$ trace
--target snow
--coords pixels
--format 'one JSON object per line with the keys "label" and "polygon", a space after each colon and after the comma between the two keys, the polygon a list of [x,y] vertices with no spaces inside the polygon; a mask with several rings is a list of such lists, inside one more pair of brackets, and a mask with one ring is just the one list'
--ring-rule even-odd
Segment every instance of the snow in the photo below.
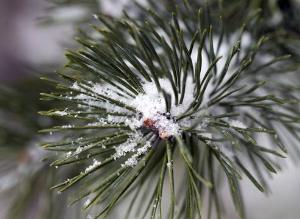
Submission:
{"label": "snow", "polygon": [[[99,119],[99,124],[118,124],[123,123],[129,127],[130,129],[134,131],[140,127],[143,126],[144,122],[148,120],[153,121],[155,130],[157,130],[161,139],[166,139],[171,136],[176,136],[181,134],[181,124],[174,121],[174,119],[167,118],[166,114],[169,113],[172,118],[175,118],[185,112],[190,104],[193,100],[195,87],[191,76],[189,76],[186,83],[190,85],[186,87],[185,97],[182,104],[175,105],[175,98],[170,81],[167,79],[159,79],[159,82],[166,91],[171,91],[172,104],[170,112],[166,112],[165,100],[161,92],[159,92],[154,82],[142,82],[144,93],[140,93],[134,98],[132,98],[118,90],[111,85],[105,84],[106,85],[91,83],[80,84],[75,82],[72,87],[74,89],[83,92],[72,98],[82,102],[90,106],[97,106],[105,109],[109,112],[130,113],[125,109],[107,101],[95,98],[95,95],[86,95],[87,90],[91,90],[97,94],[116,100],[129,106],[135,109],[138,113],[127,116],[116,116],[110,115],[105,118]],[[182,120],[181,123],[187,125],[187,120]]]}
{"label": "snow", "polygon": [[126,125],[132,130],[134,131],[135,130],[139,127],[141,127],[143,125],[143,121],[139,119],[135,118],[126,118],[124,122],[125,124]]}
{"label": "snow", "polygon": [[151,143],[149,141],[145,141],[147,142],[141,147],[136,150],[137,151],[136,153],[131,156],[133,157],[131,157],[125,161],[125,163],[121,165],[122,167],[127,166],[127,167],[131,167],[135,166],[138,162],[138,158],[142,155],[146,153],[151,147]]}
{"label": "snow", "polygon": [[65,157],[68,158],[72,155],[72,152],[71,151],[66,153]]}
{"label": "snow", "polygon": [[76,152],[75,150],[75,154],[78,154],[82,152],[83,151],[83,147],[79,147],[81,146],[77,147]]}
{"label": "snow", "polygon": [[169,119],[165,116],[160,114],[155,114],[151,119],[156,122],[154,124],[155,128],[159,131],[160,138],[164,139],[171,136],[176,136],[180,134],[180,128],[178,124],[171,119]]}
{"label": "snow", "polygon": [[53,114],[60,116],[65,116],[69,114],[65,111],[56,111],[52,113],[55,113]]}
{"label": "snow", "polygon": [[69,128],[73,128],[75,126],[70,124],[69,124],[68,125],[64,125],[61,127],[66,129]]}
{"label": "snow", "polygon": [[[167,118],[167,114],[171,115],[171,112],[166,112],[165,101],[162,94],[158,92],[157,88],[154,82],[148,82],[143,84],[143,88],[146,93],[139,94],[129,105],[135,108],[139,112],[141,113],[142,117],[139,121],[134,123],[141,124],[148,120],[153,121],[153,125],[158,131],[162,139],[172,136],[179,135],[181,133],[179,124],[172,120]],[[166,90],[171,90],[171,85],[169,81],[165,79],[161,79],[159,84],[163,84]],[[181,105],[177,107],[175,105],[170,108],[175,108],[177,113],[183,111]]]}
{"label": "snow", "polygon": [[92,164],[85,169],[85,173],[88,173],[93,170],[97,167],[101,165],[101,162],[100,162],[95,159],[93,160],[93,164]]}
{"label": "snow", "polygon": [[147,82],[143,84],[143,88],[145,92],[146,93],[141,93],[134,98],[129,104],[131,106],[138,110],[140,112],[141,112],[144,117],[151,117],[155,115],[159,112],[162,113],[166,112],[165,104],[164,99],[161,93],[159,93],[156,86],[154,82]]}
{"label": "snow", "polygon": [[[139,131],[141,127],[151,130],[154,135],[157,134],[161,140],[165,140],[171,137],[181,135],[182,128],[189,126],[193,123],[197,123],[199,127],[205,122],[201,119],[207,111],[202,109],[195,115],[196,119],[187,118],[176,122],[176,118],[186,112],[188,108],[194,99],[195,85],[191,76],[188,76],[187,81],[188,86],[186,88],[185,95],[182,104],[175,104],[175,96],[169,79],[159,79],[159,83],[162,85],[163,89],[170,93],[171,97],[171,107],[170,112],[167,112],[163,94],[158,90],[154,82],[146,82],[141,80],[142,86],[144,91],[133,97],[109,84],[104,84],[88,82],[83,84],[76,82],[73,84],[72,89],[77,90],[79,94],[69,98],[77,100],[89,106],[96,106],[105,109],[108,113],[117,112],[123,115],[108,115],[98,118],[96,122],[87,124],[87,126],[104,125],[124,125],[129,127],[131,131],[127,140],[122,144],[115,146],[115,152],[112,157],[116,160],[123,157],[125,158],[125,162],[120,165],[130,167],[135,166],[138,162],[142,155],[146,154],[151,147],[151,142]],[[134,109],[135,112],[121,107],[110,101],[105,98],[109,98]],[[75,151],[75,155],[81,153],[84,148],[80,147]],[[92,170],[99,163],[95,162],[86,171]]]}
{"label": "snow", "polygon": [[92,200],[88,199],[84,202],[83,206],[84,204],[84,207],[86,207],[92,202],[90,201]]}
{"label": "snow", "polygon": [[123,168],[124,166],[128,166],[129,168],[129,166],[133,167],[133,166],[137,165],[138,161],[137,160],[135,157],[132,157],[128,159],[128,161],[127,159],[123,165],[122,163]]}
{"label": "snow", "polygon": [[137,145],[143,141],[143,137],[142,133],[138,132],[136,132],[130,136],[127,140],[127,141],[121,144],[115,148],[116,152],[113,156],[115,160],[118,158],[119,158],[126,155],[127,153],[131,152],[135,152],[136,148]]}
{"label": "snow", "polygon": [[173,162],[167,162],[167,167],[170,168],[171,168],[173,164],[171,163]]}
{"label": "snow", "polygon": [[116,151],[113,157],[115,160],[121,157],[125,156],[129,153],[134,153],[120,166],[125,167],[123,166],[131,167],[135,166],[138,162],[139,157],[147,152],[151,147],[152,146],[150,141],[146,140],[140,132],[136,132],[130,136],[127,141],[121,144],[116,147],[115,148]]}
{"label": "snow", "polygon": [[98,95],[110,98],[125,103],[128,101],[128,97],[124,93],[120,94],[120,91],[118,91],[112,86],[107,84],[89,83],[89,85],[83,84],[76,82],[72,85],[72,87],[71,88],[78,91],[83,93],[81,93],[73,97],[70,97],[70,99],[78,100],[83,103],[88,105],[89,106],[101,107],[107,110],[107,112],[117,112],[122,113],[127,112],[128,114],[128,110],[122,107],[116,105],[103,98],[101,99],[100,97],[96,98],[98,93]]}
{"label": "snow", "polygon": [[137,144],[133,141],[126,141],[126,142],[120,145],[116,148],[116,153],[114,155],[114,159],[116,159],[126,155],[129,152],[134,152]]}

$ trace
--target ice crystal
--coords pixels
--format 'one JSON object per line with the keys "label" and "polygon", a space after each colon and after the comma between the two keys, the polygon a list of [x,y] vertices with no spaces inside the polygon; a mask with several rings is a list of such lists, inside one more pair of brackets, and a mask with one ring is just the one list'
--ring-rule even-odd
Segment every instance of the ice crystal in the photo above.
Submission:
{"label": "ice crystal", "polygon": [[85,173],[87,173],[91,171],[97,167],[101,165],[101,162],[100,162],[95,159],[93,160],[93,164],[92,164],[85,169]]}
{"label": "ice crystal", "polygon": [[130,157],[130,158],[126,160],[124,164],[122,164],[122,166],[126,166],[131,167],[135,166],[138,162],[138,158],[142,155],[146,153],[151,147],[151,143],[148,141],[146,141],[144,145],[141,147],[137,149],[136,148],[136,153],[131,156],[133,157]]}

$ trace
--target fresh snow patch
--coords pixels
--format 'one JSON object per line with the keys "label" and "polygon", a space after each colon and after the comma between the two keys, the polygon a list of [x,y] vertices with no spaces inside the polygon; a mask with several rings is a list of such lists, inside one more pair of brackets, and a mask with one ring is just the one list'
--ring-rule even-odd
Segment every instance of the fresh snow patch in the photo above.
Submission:
{"label": "fresh snow patch", "polygon": [[127,153],[131,152],[135,152],[136,148],[137,145],[142,142],[143,137],[141,133],[139,132],[137,132],[133,134],[127,139],[127,141],[119,145],[115,148],[116,152],[113,156],[115,160],[118,158],[119,158],[126,155]]}
{"label": "fresh snow patch", "polygon": [[156,88],[154,84],[152,83],[146,83],[144,86],[145,94],[141,93],[142,94],[137,95],[135,99],[134,98],[130,104],[130,105],[136,109],[140,112],[141,112],[144,117],[151,117],[155,115],[159,112],[163,113],[164,111],[165,113],[165,105],[163,97],[158,93]]}
{"label": "fresh snow patch", "polygon": [[92,164],[85,169],[85,173],[87,173],[91,171],[97,167],[101,165],[101,162],[96,160],[95,158],[93,161],[93,164]]}
{"label": "fresh snow patch", "polygon": [[[113,155],[114,160],[130,155],[122,165],[130,167],[135,166],[142,155],[146,153],[151,147],[151,142],[145,139],[139,129],[143,127],[153,130],[162,139],[167,139],[173,136],[177,136],[181,134],[182,128],[187,127],[196,122],[199,127],[204,123],[203,116],[203,110],[195,114],[195,119],[186,118],[176,122],[176,118],[185,113],[194,99],[195,85],[191,76],[189,76],[186,83],[190,86],[186,87],[185,95],[182,104],[175,104],[175,97],[171,82],[167,79],[159,79],[159,83],[161,84],[163,89],[170,93],[171,97],[171,111],[167,112],[163,94],[159,92],[154,82],[142,82],[144,93],[140,93],[134,97],[128,93],[115,87],[110,84],[104,84],[88,82],[84,83],[75,82],[72,87],[75,90],[79,91],[79,95],[68,97],[72,99],[78,100],[80,107],[92,110],[92,107],[99,107],[105,110],[109,113],[120,113],[120,115],[107,115],[96,120],[98,122],[90,123],[86,126],[123,124],[129,127],[133,132],[125,142],[115,147],[115,152]],[[116,105],[114,101],[118,102],[134,109],[137,112],[133,112],[123,107]],[[94,161],[94,163],[86,169],[87,173],[101,163]],[[80,154],[85,148],[78,147],[74,154]],[[56,113],[63,115],[68,113],[64,111]],[[69,128],[70,126],[65,126]]]}
{"label": "fresh snow patch", "polygon": [[138,162],[138,158],[142,155],[146,153],[149,149],[150,147],[151,149],[151,143],[149,141],[145,141],[147,142],[141,147],[136,150],[137,151],[136,153],[131,156],[133,157],[131,157],[126,160],[124,164],[121,164],[122,168],[124,166],[131,167],[135,166]]}

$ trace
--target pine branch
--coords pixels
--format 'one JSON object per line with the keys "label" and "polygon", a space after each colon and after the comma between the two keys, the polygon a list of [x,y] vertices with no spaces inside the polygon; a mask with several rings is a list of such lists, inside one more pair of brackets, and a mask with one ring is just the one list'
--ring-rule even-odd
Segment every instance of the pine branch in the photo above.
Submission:
{"label": "pine branch", "polygon": [[[244,31],[250,26],[254,28],[257,14],[246,20],[240,29],[240,36],[234,32],[226,32],[226,28],[215,26],[220,23],[206,6],[195,12],[193,5],[185,2],[186,9],[180,9],[172,13],[148,11],[141,6],[146,22],[125,14],[123,19],[116,19],[99,14],[97,17],[101,24],[93,27],[101,37],[97,39],[83,36],[77,40],[82,47],[79,51],[67,53],[68,63],[65,70],[60,73],[61,79],[56,82],[57,88],[54,93],[42,94],[42,99],[62,102],[65,107],[60,110],[51,110],[42,114],[61,117],[69,122],[65,125],[44,130],[44,132],[60,131],[63,136],[62,141],[48,142],[43,145],[45,149],[59,152],[60,157],[51,164],[56,166],[81,164],[87,168],[78,171],[73,177],[53,187],[61,192],[72,188],[77,185],[81,186],[74,202],[84,199],[88,200],[85,208],[97,210],[94,218],[105,218],[113,211],[119,201],[133,194],[134,200],[143,200],[144,194],[148,201],[128,205],[128,216],[133,215],[143,217],[200,218],[202,212],[203,192],[208,191],[210,195],[209,211],[215,208],[221,218],[222,204],[218,196],[217,177],[217,169],[221,169],[226,176],[237,212],[241,218],[245,218],[245,211],[239,183],[243,173],[260,191],[264,191],[265,184],[260,169],[253,173],[247,163],[251,161],[254,167],[264,166],[266,172],[277,173],[277,164],[270,158],[285,157],[288,150],[299,150],[295,147],[287,149],[286,144],[290,142],[284,136],[283,128],[299,142],[299,87],[287,80],[277,80],[282,74],[294,76],[288,67],[287,56],[278,57],[270,54],[271,60],[262,60],[266,52],[261,49],[267,39],[261,36],[259,40],[248,45],[244,42]],[[164,191],[168,191],[168,208],[162,204]],[[263,146],[259,136],[265,136],[272,144]],[[184,165],[185,169],[179,174],[176,165]],[[184,179],[181,185],[177,185],[178,181],[174,175]],[[183,189],[179,192],[174,189],[179,186]],[[170,185],[163,184],[169,178]],[[134,205],[137,212],[131,214]],[[174,211],[176,205],[180,211]],[[197,18],[191,21],[188,17]],[[236,42],[231,41],[237,36]]]}

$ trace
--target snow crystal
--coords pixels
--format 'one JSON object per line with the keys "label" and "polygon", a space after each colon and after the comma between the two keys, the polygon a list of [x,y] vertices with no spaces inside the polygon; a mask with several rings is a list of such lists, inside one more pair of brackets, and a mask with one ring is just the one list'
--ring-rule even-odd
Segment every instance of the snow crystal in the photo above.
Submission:
{"label": "snow crystal", "polygon": [[72,154],[71,150],[70,152],[67,152],[65,156],[67,157],[65,158],[69,158]]}
{"label": "snow crystal", "polygon": [[148,140],[143,147],[137,149],[137,154],[136,152],[137,156],[139,156],[147,152],[150,147],[151,149],[151,144]]}
{"label": "snow crystal", "polygon": [[[95,125],[118,124],[123,123],[129,127],[130,129],[134,131],[143,126],[146,120],[153,121],[154,125],[153,127],[158,133],[161,139],[166,139],[171,136],[179,135],[181,131],[180,128],[180,124],[176,123],[173,119],[164,115],[167,113],[177,116],[185,111],[188,105],[187,103],[192,101],[194,86],[188,86],[184,101],[181,105],[175,105],[173,100],[172,103],[171,112],[166,112],[165,100],[161,92],[159,92],[154,82],[143,82],[143,89],[146,93],[140,93],[134,98],[130,98],[125,94],[111,85],[107,84],[97,84],[91,83],[80,84],[75,82],[72,87],[73,89],[84,92],[91,90],[97,94],[117,100],[135,109],[138,113],[130,117],[109,115],[105,118],[98,119],[99,121],[90,125]],[[120,107],[108,101],[99,99],[83,93],[71,98],[79,100],[89,106],[97,106],[105,109],[109,112],[129,113],[129,111],[123,107]],[[171,82],[167,79],[159,79],[160,84],[164,85],[164,89],[168,91],[172,90]],[[192,83],[192,79],[188,78],[188,83]],[[135,147],[134,145],[130,144],[131,148]],[[174,100],[174,93],[173,98]]]}
{"label": "snow crystal", "polygon": [[[141,125],[141,123],[150,122],[155,129],[158,130],[159,134],[162,139],[168,138],[168,137],[180,134],[180,127],[173,119],[167,118],[166,114],[168,113],[170,118],[170,112],[166,112],[165,102],[162,94],[158,92],[158,91],[154,82],[148,82],[143,84],[143,88],[145,92],[136,96],[136,98],[132,100],[129,104],[130,106],[134,107],[137,111],[141,113],[142,117],[137,121],[133,121],[132,125],[129,126],[134,129],[136,125]],[[160,83],[163,84],[165,89],[168,90],[172,89],[169,81],[165,79],[160,79]],[[177,112],[183,112],[182,106],[176,107]],[[167,88],[170,87],[170,89]]]}
{"label": "snow crystal", "polygon": [[83,147],[77,147],[76,152],[75,150],[75,154],[78,154],[82,152],[83,151]]}
{"label": "snow crystal", "polygon": [[[138,132],[136,132],[129,137],[127,141],[122,144],[121,144],[115,148],[116,151],[114,155],[113,154],[114,159],[121,158],[119,157],[126,156],[129,152],[133,152],[132,156],[126,160],[124,164],[121,164],[122,167],[126,166],[131,167],[135,166],[138,162],[138,158],[142,155],[146,153],[151,146],[151,145],[150,141],[144,139],[142,133]],[[137,146],[142,145],[141,148]]]}
{"label": "snow crystal", "polygon": [[127,139],[127,141],[121,144],[115,148],[116,152],[113,156],[115,160],[116,159],[119,158],[126,155],[126,154],[130,152],[134,152],[136,149],[137,144],[139,144],[142,140],[143,137],[141,133],[139,132],[137,132],[133,134]]}
{"label": "snow crystal", "polygon": [[132,167],[138,164],[136,163],[138,162],[136,157],[132,157],[125,161],[125,164],[120,165],[123,167],[126,166],[131,166]]}
{"label": "snow crystal", "polygon": [[126,119],[125,117],[118,116],[108,115],[106,119],[108,123],[124,123]]}
{"label": "snow crystal", "polygon": [[179,125],[172,120],[173,119],[168,119],[166,116],[158,114],[156,114],[153,118],[153,119],[155,122],[154,126],[158,129],[160,137],[163,139],[172,136],[176,136],[180,134],[180,129]]}
{"label": "snow crystal", "polygon": [[138,159],[139,157],[147,152],[150,147],[151,149],[151,143],[148,141],[146,141],[145,145],[139,148],[138,148],[136,153],[131,156],[133,157],[128,158],[125,162],[125,163],[120,165],[123,167],[125,166],[129,167],[132,167],[136,165],[137,165],[138,161]]}
{"label": "snow crystal", "polygon": [[135,151],[136,143],[134,142],[130,142],[126,141],[126,142],[122,144],[117,147],[116,148],[116,153],[114,154],[114,158],[116,159],[127,154],[129,152],[133,152]]}
{"label": "snow crystal", "polygon": [[60,128],[65,128],[65,129],[69,128],[73,128],[75,126],[70,124],[68,125],[64,125]]}
{"label": "snow crystal", "polygon": [[75,89],[76,90],[81,90],[81,89],[78,84],[78,82],[77,82],[73,83],[73,84],[71,88]]}
{"label": "snow crystal", "polygon": [[83,206],[86,207],[92,202],[90,201],[92,200],[88,199],[84,202]]}
{"label": "snow crystal", "polygon": [[144,117],[150,117],[154,116],[158,112],[165,112],[165,109],[164,102],[163,98],[156,94],[157,95],[150,95],[146,93],[147,94],[141,94],[137,95],[135,99],[129,104],[136,109],[140,112],[141,112]]}
{"label": "snow crystal", "polygon": [[93,160],[93,164],[92,164],[85,169],[85,173],[87,173],[91,171],[97,167],[101,165],[101,162],[100,162],[95,159]]}
{"label": "snow crystal", "polygon": [[[178,122],[175,118],[186,112],[194,99],[195,85],[191,76],[188,76],[186,82],[189,86],[186,87],[185,95],[182,103],[176,105],[175,98],[171,83],[167,78],[159,79],[159,83],[162,85],[163,89],[170,93],[172,106],[169,113],[167,110],[163,93],[159,91],[154,82],[141,82],[143,87],[144,92],[132,97],[125,92],[116,88],[110,84],[103,84],[90,82],[82,84],[75,82],[71,88],[83,92],[72,98],[78,100],[84,105],[100,107],[104,109],[108,112],[112,112],[125,113],[131,116],[113,115],[108,115],[102,118],[97,118],[97,122],[88,124],[88,126],[112,124],[125,124],[134,132],[128,137],[127,141],[115,147],[115,153],[112,155],[115,160],[131,153],[129,157],[121,166],[135,166],[138,162],[139,158],[151,148],[151,143],[145,139],[142,133],[138,130],[142,127],[153,130],[162,139],[167,139],[173,136],[177,136],[181,134],[184,125],[189,126],[192,124],[191,118],[186,118]],[[132,113],[131,111],[119,106],[108,100],[105,97],[115,100],[135,109],[136,113]],[[199,110],[195,115],[195,119],[199,127],[204,123],[203,111]],[[74,152],[78,155],[84,148],[79,148]],[[86,169],[88,172],[97,162]],[[63,114],[67,112],[59,112]],[[205,113],[208,111],[205,108]]]}
{"label": "snow crystal", "polygon": [[135,130],[143,125],[143,121],[140,119],[134,118],[134,117],[132,118],[126,118],[124,121],[125,125],[127,125],[131,130]]}
{"label": "snow crystal", "polygon": [[64,116],[69,114],[65,111],[56,111],[53,113],[59,116]]}

